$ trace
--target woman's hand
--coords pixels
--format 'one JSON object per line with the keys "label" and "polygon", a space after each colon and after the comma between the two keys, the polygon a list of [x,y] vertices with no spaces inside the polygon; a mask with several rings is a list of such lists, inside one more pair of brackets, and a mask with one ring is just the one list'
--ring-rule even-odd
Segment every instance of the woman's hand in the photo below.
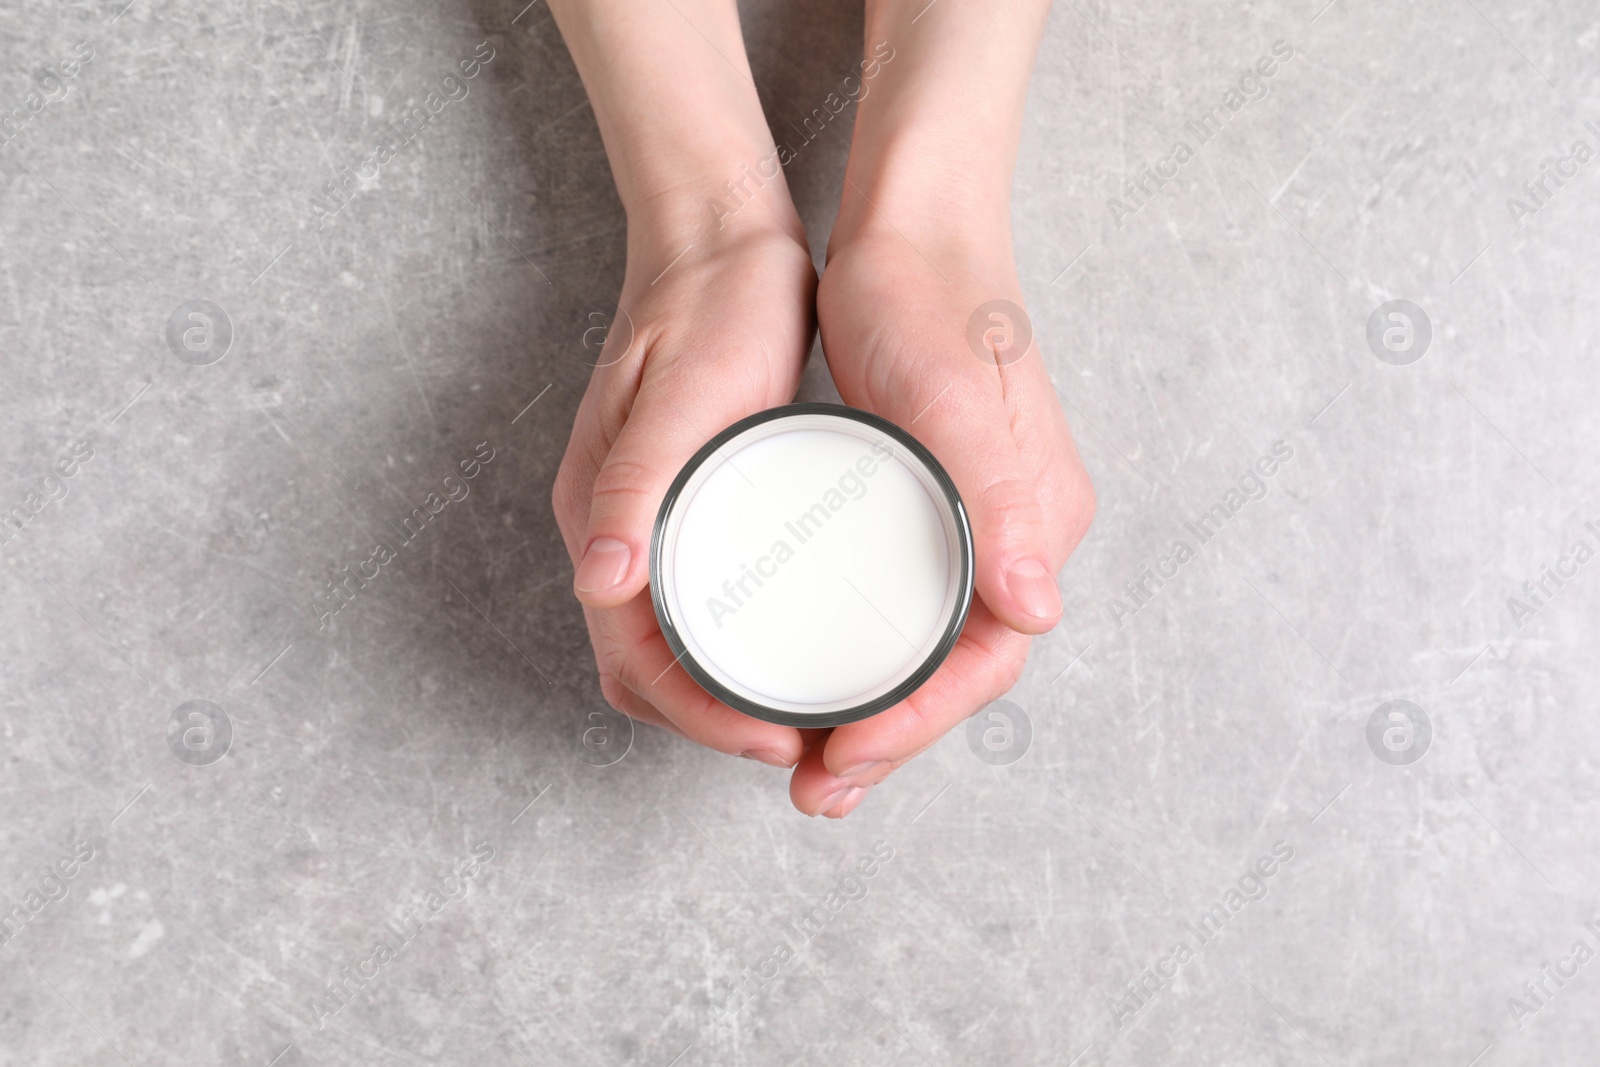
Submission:
{"label": "woman's hand", "polygon": [[859,803],[867,790],[1015,684],[1023,667],[1030,639],[1057,624],[1063,605],[1054,578],[1091,523],[1095,499],[1036,343],[1019,358],[1014,351],[983,359],[968,344],[968,319],[979,306],[994,299],[1022,302],[1009,262],[990,250],[945,251],[940,274],[899,233],[886,229],[835,246],[820,283],[818,310],[823,344],[835,382],[845,402],[882,415],[914,434],[944,464],[961,494],[973,528],[976,556],[976,597],[966,627],[948,659],[929,681],[898,706],[835,730],[808,754],[793,776],[790,796],[801,811],[842,816]]}
{"label": "woman's hand", "polygon": [[638,4],[633,0],[552,0],[552,8],[590,96],[628,219],[628,260],[619,309],[580,407],[553,490],[554,511],[575,568],[574,592],[583,604],[605,697],[615,708],[712,748],[788,768],[802,756],[801,732],[742,715],[708,695],[678,666],[661,633],[648,592],[648,554],[656,511],[678,470],[708,439],[740,418],[792,400],[813,337],[816,276],[803,232],[774,157],[774,145],[749,75],[735,5],[729,0],[676,0],[671,4]]}
{"label": "woman's hand", "polygon": [[684,463],[710,438],[736,420],[792,400],[811,341],[815,273],[802,237],[758,226],[724,231],[708,245],[697,244],[666,270],[679,249],[655,248],[631,252],[620,308],[578,412],[553,493],[556,516],[575,566],[574,592],[583,604],[605,697],[613,706],[635,718],[663,726],[710,748],[788,767],[801,758],[800,732],[743,715],[707,694],[675,661],[656,620],[648,587],[648,555],[654,520],[666,491]]}
{"label": "woman's hand", "polygon": [[[928,5],[925,0],[869,0],[867,15],[867,51],[888,58],[860,108],[838,217],[818,293],[818,321],[831,374],[845,402],[881,414],[919,438],[949,471],[969,512],[976,549],[975,602],[959,642],[936,674],[905,701],[871,718],[837,728],[811,746],[792,776],[791,798],[799,810],[842,817],[860,803],[865,791],[1016,683],[1031,639],[1058,623],[1063,606],[1054,578],[1091,523],[1095,502],[1037,343],[1022,342],[1027,323],[1012,251],[1009,192],[1029,73],[1048,2],[1029,0],[1000,5]],[[1011,308],[992,321],[981,306],[1004,300]]]}

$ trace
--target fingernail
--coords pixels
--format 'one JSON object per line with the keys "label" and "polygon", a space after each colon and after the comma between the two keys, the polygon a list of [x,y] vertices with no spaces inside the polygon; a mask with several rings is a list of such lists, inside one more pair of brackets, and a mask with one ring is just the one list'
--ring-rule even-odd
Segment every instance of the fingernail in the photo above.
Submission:
{"label": "fingernail", "polygon": [[869,787],[852,787],[843,796],[833,808],[825,811],[825,816],[830,818],[841,819],[846,816],[857,807],[866,794]]}
{"label": "fingernail", "polygon": [[1039,560],[1025,559],[1013,565],[1007,576],[1008,588],[1020,607],[1029,615],[1042,619],[1053,618],[1062,611],[1062,603],[1058,588],[1046,567]]}
{"label": "fingernail", "polygon": [[627,572],[631,557],[631,550],[624,542],[611,537],[599,537],[589,546],[575,574],[574,587],[578,592],[589,593],[603,592],[618,584]]}
{"label": "fingernail", "polygon": [[820,803],[812,814],[814,816],[830,812],[848,794],[857,787],[846,786],[835,790],[827,795]]}
{"label": "fingernail", "polygon": [[741,757],[761,762],[768,765],[781,768],[789,768],[793,766],[794,761],[787,760],[774,751],[759,749],[752,749],[740,753]]}
{"label": "fingernail", "polygon": [[884,766],[884,761],[873,760],[858,764],[838,773],[836,777],[845,780],[857,780]]}

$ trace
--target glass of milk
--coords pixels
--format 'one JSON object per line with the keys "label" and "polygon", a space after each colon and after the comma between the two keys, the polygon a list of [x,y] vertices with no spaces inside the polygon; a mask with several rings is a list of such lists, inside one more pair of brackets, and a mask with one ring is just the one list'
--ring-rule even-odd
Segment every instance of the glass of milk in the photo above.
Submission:
{"label": "glass of milk", "polygon": [[974,551],[970,525],[956,488],[933,456],[909,434],[879,416],[839,405],[806,403],[768,410],[744,419],[714,437],[686,464],[667,493],[655,523],[650,560],[652,597],[657,618],[679,664],[708,692],[738,710],[762,719],[796,727],[830,727],[864,718],[903,700],[930,677],[954,645],[967,617],[973,589]]}

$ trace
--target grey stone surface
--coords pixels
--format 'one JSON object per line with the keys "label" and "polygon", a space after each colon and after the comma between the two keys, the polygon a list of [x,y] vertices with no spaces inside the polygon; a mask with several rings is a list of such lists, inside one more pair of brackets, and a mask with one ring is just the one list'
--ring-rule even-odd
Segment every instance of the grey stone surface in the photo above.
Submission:
{"label": "grey stone surface", "polygon": [[[979,760],[958,729],[839,824],[796,815],[780,773],[615,721],[603,704],[547,495],[586,372],[582,331],[612,307],[624,263],[623,221],[586,99],[544,4],[87,1],[0,11],[0,99],[16,102],[87,40],[94,54],[0,151],[0,511],[64,489],[0,549],[0,900],[28,918],[0,950],[0,1062],[10,1064],[1249,1064],[1583,1065],[1600,1042],[1600,961],[1535,1001],[1522,988],[1597,935],[1597,611],[1600,562],[1587,562],[1529,618],[1506,604],[1600,523],[1595,308],[1600,159],[1518,220],[1506,202],[1580,140],[1600,150],[1600,26],[1592,4],[1476,2],[1057,5],[1040,55],[1017,177],[1018,256],[1033,319],[1100,494],[1099,520],[1062,579],[1069,611],[1009,698],[1031,721],[1031,749],[1014,763]],[[855,61],[860,11],[830,3],[746,5],[752,56],[774,123],[810,109]],[[495,56],[423,134],[322,228],[308,203],[484,40]],[[327,581],[358,563],[483,440],[494,449],[476,480],[323,629],[312,605]],[[833,217],[849,117],[799,157],[789,176],[818,249]],[[1380,359],[1368,345],[1368,317],[1394,299],[1423,308],[1432,337],[1420,360]],[[1280,39],[1295,52],[1209,142],[1183,129]],[[1396,699],[1421,707],[1432,733],[1421,759],[1379,759],[1368,720]],[[1293,454],[1206,544],[1185,529],[1281,441]],[[1195,152],[1151,202],[1128,214],[1106,203],[1183,138]],[[1198,552],[1140,606],[1124,590],[1183,539]],[[1182,940],[1193,956],[1140,1006],[1124,990]],[[1278,841],[1294,855],[1232,912],[1227,894]],[[321,1019],[314,1001],[345,967],[372,974],[338,1013]],[[851,899],[808,940],[789,926],[842,886]],[[393,960],[364,961],[413,908],[427,918]],[[223,309],[232,340],[186,317],[173,310],[202,299]],[[732,1016],[718,1019],[744,971],[771,975]],[[1229,920],[1206,944],[1185,926],[1219,903]],[[460,888],[445,871],[484,844],[493,853]],[[61,482],[45,478],[81,438],[93,454]],[[866,881],[848,875],[876,847],[893,855]],[[766,962],[787,936],[804,947],[775,973]],[[826,395],[826,370],[814,360],[805,392]]]}

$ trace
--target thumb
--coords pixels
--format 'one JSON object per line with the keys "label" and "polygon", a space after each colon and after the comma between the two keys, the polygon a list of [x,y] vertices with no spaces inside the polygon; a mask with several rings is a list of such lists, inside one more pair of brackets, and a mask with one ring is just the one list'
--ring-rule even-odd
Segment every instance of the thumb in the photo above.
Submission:
{"label": "thumb", "polygon": [[[948,471],[961,496],[971,522],[976,556],[975,586],[980,597],[1006,626],[1025,634],[1043,634],[1057,623],[1064,608],[1055,579],[1056,565],[1034,477],[1019,448],[1006,401],[989,376],[958,371],[946,382],[927,374],[896,393],[891,412],[883,412],[922,441]],[[1018,368],[1006,368],[1003,373],[1018,373]]]}
{"label": "thumb", "polygon": [[658,385],[646,382],[594,481],[586,538],[574,578],[574,593],[583,604],[597,608],[616,607],[636,597],[648,584],[648,554],[656,515],[665,494],[681,468],[712,435],[750,412],[729,399],[719,403],[711,390],[690,401],[686,396],[676,400]]}

